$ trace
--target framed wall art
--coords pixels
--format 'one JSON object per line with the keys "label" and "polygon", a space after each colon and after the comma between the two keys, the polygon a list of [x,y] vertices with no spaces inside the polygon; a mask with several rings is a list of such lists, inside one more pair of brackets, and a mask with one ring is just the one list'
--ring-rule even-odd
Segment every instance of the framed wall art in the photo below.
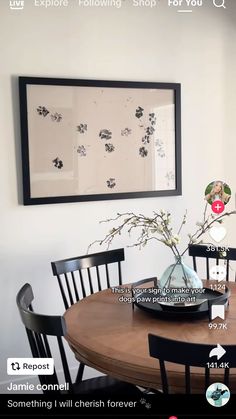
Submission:
{"label": "framed wall art", "polygon": [[23,191],[24,205],[84,201],[181,195],[181,84],[169,83],[88,80],[26,77],[19,77],[22,147]]}

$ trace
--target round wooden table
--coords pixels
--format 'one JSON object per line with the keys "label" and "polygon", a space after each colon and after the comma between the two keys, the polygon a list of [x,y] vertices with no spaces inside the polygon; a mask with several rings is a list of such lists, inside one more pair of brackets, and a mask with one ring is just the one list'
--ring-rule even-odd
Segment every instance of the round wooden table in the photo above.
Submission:
{"label": "round wooden table", "polygon": [[[219,343],[223,346],[229,344],[236,344],[236,284],[228,282],[227,285],[231,291],[230,304],[226,314],[225,322],[228,330],[209,330],[209,318],[187,321],[171,321],[156,318],[136,307],[132,310],[132,304],[119,302],[118,298],[123,294],[115,293],[110,289],[96,293],[71,306],[64,315],[68,330],[66,338],[77,359],[85,364],[114,377],[143,387],[160,388],[160,381],[159,362],[149,355],[148,341],[147,336],[151,333],[172,339],[196,343],[202,343],[215,345]],[[167,363],[168,374],[170,379],[171,392],[180,393],[184,392],[184,371],[181,365]],[[193,368],[192,383],[193,392],[203,393],[203,369]],[[236,369],[231,369],[230,378],[230,391],[236,392]],[[222,380],[222,374],[216,369],[210,369],[214,382]],[[204,286],[209,287],[209,283],[215,283],[206,281]],[[124,295],[132,297],[129,293]]]}

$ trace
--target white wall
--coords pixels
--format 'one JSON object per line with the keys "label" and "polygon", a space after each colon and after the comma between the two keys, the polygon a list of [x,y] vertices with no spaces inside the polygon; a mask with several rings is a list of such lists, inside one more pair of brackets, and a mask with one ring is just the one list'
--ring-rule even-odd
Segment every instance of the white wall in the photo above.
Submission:
{"label": "white wall", "polygon": [[[2,239],[0,244],[1,288],[0,315],[1,356],[0,365],[1,382],[9,379],[6,373],[6,357],[25,356],[29,353],[27,341],[15,306],[15,296],[22,283],[30,282],[33,287],[39,310],[49,313],[63,313],[63,308],[57,284],[51,274],[50,261],[86,253],[88,244],[102,237],[110,226],[98,224],[100,220],[112,217],[118,212],[130,210],[151,214],[154,209],[169,208],[178,221],[187,207],[189,212],[189,232],[201,215],[204,204],[202,199],[206,184],[217,177],[228,180],[235,192],[234,152],[235,128],[236,65],[235,58],[235,22],[236,2],[228,0],[228,10],[213,8],[211,0],[200,10],[196,10],[191,14],[183,14],[169,10],[164,0],[156,9],[133,7],[131,1],[124,2],[122,8],[79,8],[73,3],[69,9],[37,9],[27,0],[25,10],[17,12],[9,10],[8,1],[0,2],[0,46],[1,54],[0,77],[0,124],[1,128],[0,161],[1,196],[0,201],[0,230]],[[182,126],[183,196],[179,197],[139,199],[23,207],[22,202],[19,115],[17,80],[18,75],[99,79],[180,82],[182,86]],[[126,249],[125,280],[129,282],[146,276],[159,275],[172,258],[169,251],[154,244],[150,245],[141,252],[136,249]],[[229,221],[232,228],[227,244],[235,245],[235,223]],[[125,247],[129,242],[127,237],[121,236],[112,247]],[[76,365],[72,357],[71,364]]]}

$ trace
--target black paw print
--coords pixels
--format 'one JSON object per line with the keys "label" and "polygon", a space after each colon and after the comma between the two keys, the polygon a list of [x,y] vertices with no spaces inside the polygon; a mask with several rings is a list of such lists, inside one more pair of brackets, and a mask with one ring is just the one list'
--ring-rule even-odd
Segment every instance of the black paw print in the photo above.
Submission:
{"label": "black paw print", "polygon": [[84,134],[87,130],[87,124],[82,123],[77,126],[77,131],[82,134]]}
{"label": "black paw print", "polygon": [[146,135],[142,138],[142,143],[145,144],[149,144],[150,142],[150,136]]}
{"label": "black paw print", "polygon": [[147,135],[151,135],[155,132],[155,128],[152,126],[148,126],[146,129],[146,133]]}
{"label": "black paw print", "polygon": [[110,143],[106,143],[105,146],[105,151],[110,153],[114,151],[115,149],[114,145]]}
{"label": "black paw print", "polygon": [[154,113],[149,113],[149,121],[150,121],[152,126],[156,124],[156,117]]}
{"label": "black paw print", "polygon": [[45,108],[47,107],[42,106],[38,106],[37,111],[40,116],[46,117],[49,113],[49,111]]}
{"label": "black paw print", "polygon": [[59,157],[57,157],[53,160],[52,161],[53,163],[56,168],[61,169],[63,166],[63,164],[62,160],[59,159]]}
{"label": "black paw print", "polygon": [[137,118],[141,118],[143,115],[143,113],[144,109],[140,106],[138,106],[138,109],[137,107],[135,115]]}
{"label": "black paw print", "polygon": [[144,147],[140,147],[139,149],[139,153],[141,157],[146,157],[148,153],[148,150]]}
{"label": "black paw print", "polygon": [[105,182],[107,183],[107,187],[112,188],[114,188],[116,185],[115,178],[110,178]]}
{"label": "black paw print", "polygon": [[110,130],[106,129],[101,129],[99,133],[99,137],[102,139],[104,139],[108,140],[112,138],[112,132]]}

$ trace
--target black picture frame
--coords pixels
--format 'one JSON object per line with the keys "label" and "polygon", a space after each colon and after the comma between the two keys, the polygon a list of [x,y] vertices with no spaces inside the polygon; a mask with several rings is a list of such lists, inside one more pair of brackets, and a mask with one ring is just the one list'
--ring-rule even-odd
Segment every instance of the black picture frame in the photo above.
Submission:
{"label": "black picture frame", "polygon": [[[33,77],[21,77],[19,79],[20,113],[21,127],[22,162],[23,180],[23,201],[24,205],[46,204],[89,201],[95,201],[113,199],[144,198],[166,196],[176,196],[182,194],[181,163],[181,85],[178,83],[169,83],[147,82],[123,81],[94,80],[78,79]],[[106,100],[99,99],[94,106],[99,106],[99,109],[107,109],[108,97],[113,105],[113,97],[121,96],[120,103],[120,112],[117,112],[117,106],[118,99],[114,100],[116,103],[116,112],[122,120],[122,117],[127,118],[127,115],[131,115],[129,118],[136,123],[135,130],[143,129],[144,137],[140,138],[140,146],[138,154],[137,144],[134,154],[135,165],[137,161],[137,156],[145,157],[145,152],[148,152],[148,145],[155,140],[146,134],[150,134],[150,127],[155,127],[156,121],[156,113],[149,112],[153,107],[154,98],[165,97],[173,97],[173,103],[165,105],[172,109],[173,121],[170,121],[173,127],[172,134],[167,134],[173,139],[169,142],[173,145],[168,145],[174,169],[172,172],[170,183],[174,183],[174,187],[164,189],[136,190],[139,186],[135,185],[135,190],[120,191],[116,192],[110,189],[107,193],[101,192],[96,193],[92,192],[80,193],[67,191],[65,184],[71,184],[68,179],[64,180],[58,181],[54,179],[58,174],[63,172],[63,161],[57,157],[49,162],[53,167],[49,174],[50,181],[45,180],[49,169],[46,166],[41,173],[40,168],[32,169],[33,163],[37,166],[38,162],[37,153],[38,148],[43,147],[42,143],[45,137],[50,139],[56,137],[54,131],[48,134],[49,120],[53,130],[58,133],[60,118],[63,118],[61,113],[55,112],[62,109],[61,98],[73,95],[79,98],[81,91],[86,99],[86,92],[89,93],[90,100],[94,97],[102,97],[105,91]],[[65,148],[65,152],[71,157],[71,144],[68,152],[67,145],[66,125],[67,126],[71,129],[73,118],[67,117],[67,125],[64,122],[64,140],[60,140],[60,144]],[[142,125],[141,121],[140,113],[145,112],[140,99],[142,97],[147,106],[149,119],[153,125]],[[89,110],[89,102],[84,101],[87,112],[91,127],[97,123],[96,116],[91,108]],[[135,115],[126,113],[124,100],[133,102],[133,108]],[[62,108],[71,115],[77,112],[72,106]],[[107,135],[108,130],[104,129],[99,132],[100,139]],[[79,146],[76,152],[82,151],[81,157],[86,157],[83,146]],[[46,102],[51,100],[55,95],[55,98],[50,111]],[[81,126],[85,127],[86,124],[80,123],[77,127],[77,131],[81,134]],[[121,133],[128,136],[130,129],[126,127]],[[164,151],[160,154],[161,146],[159,142],[157,147],[159,156],[163,155]],[[75,166],[81,167],[85,160],[81,159]],[[129,164],[132,173],[132,154],[129,154],[130,158]],[[92,165],[90,160],[90,167],[100,166],[96,160]],[[116,160],[123,159],[121,151],[117,156]],[[111,111],[110,120],[115,121],[112,114],[112,106],[110,106]],[[59,191],[55,193],[53,185],[56,184]],[[106,186],[113,188],[115,182],[108,185],[108,180]],[[63,193],[60,193],[60,181],[63,186]],[[106,144],[107,151],[111,148],[112,144]],[[162,122],[164,128],[166,121],[163,115]],[[57,98],[60,98],[60,104],[57,109]],[[71,131],[68,131],[68,138],[72,137]],[[140,158],[137,164],[141,161],[143,165],[144,159]],[[149,156],[154,155],[154,151],[150,151]],[[137,136],[133,135],[133,139],[135,142]],[[66,172],[69,179],[70,171]],[[104,159],[109,157],[104,153]],[[169,155],[164,155],[167,161]],[[44,160],[41,156],[42,167]],[[42,139],[40,136],[42,126]],[[80,102],[79,112],[82,107]],[[78,117],[77,123],[81,122]],[[91,189],[87,186],[86,191]],[[47,190],[44,197],[44,190]],[[45,96],[45,101],[41,100]],[[150,97],[150,107],[148,102]],[[149,116],[154,114],[154,118]],[[124,127],[128,124],[124,122]],[[152,150],[156,149],[152,145]],[[108,133],[108,142],[110,133]],[[87,164],[89,174],[89,163],[88,166]],[[135,99],[139,97],[139,101]],[[141,141],[145,141],[143,145]],[[93,155],[97,155],[94,151]],[[35,181],[35,178],[40,179]],[[53,171],[55,167],[55,174]]]}

